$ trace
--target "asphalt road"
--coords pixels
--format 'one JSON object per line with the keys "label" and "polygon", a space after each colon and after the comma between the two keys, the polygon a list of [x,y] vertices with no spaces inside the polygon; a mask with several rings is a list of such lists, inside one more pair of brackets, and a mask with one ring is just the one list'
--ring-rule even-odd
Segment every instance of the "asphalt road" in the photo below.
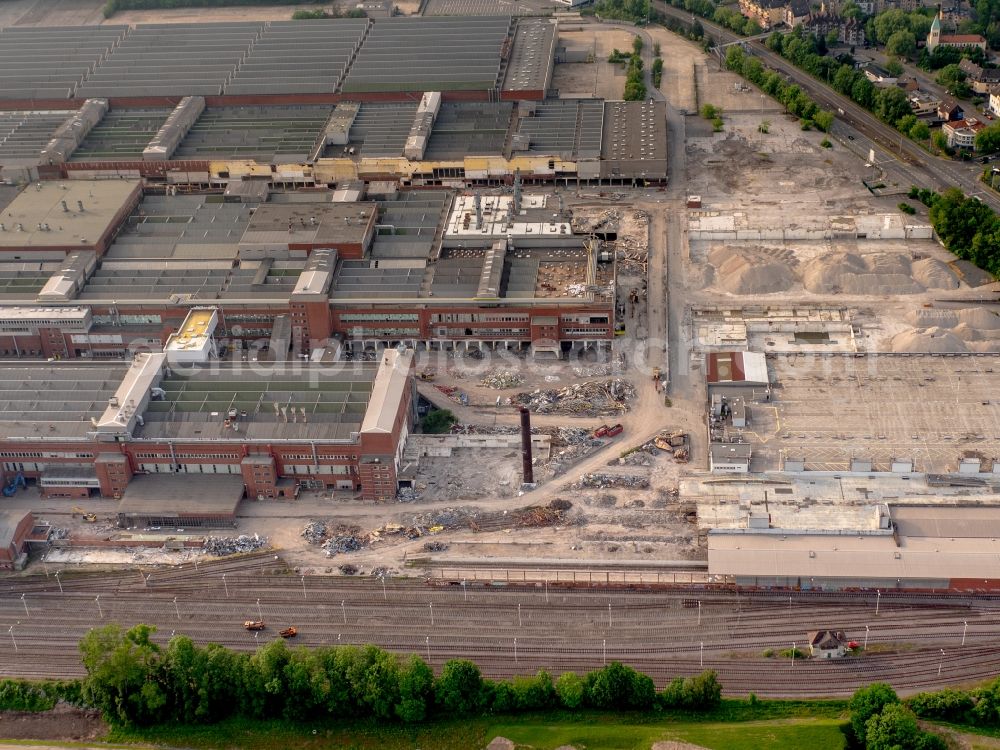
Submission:
{"label": "asphalt road", "polygon": [[[936,189],[958,186],[970,195],[976,195],[996,210],[1000,211],[1000,198],[977,180],[982,166],[977,163],[963,163],[937,157],[930,154],[864,109],[795,66],[767,48],[763,41],[747,42],[750,53],[758,57],[769,67],[782,73],[804,90],[822,107],[836,113],[841,124],[840,131],[857,139],[861,134],[880,147],[887,158],[891,155],[902,163],[895,167],[913,178],[913,184]],[[718,43],[725,44],[744,41],[741,37],[704,19],[698,19],[709,36]],[[691,14],[668,5],[659,0],[653,0],[654,7],[665,15],[690,23]]]}
{"label": "asphalt road", "polygon": [[[616,659],[648,672],[661,688],[671,677],[716,669],[728,695],[797,696],[843,696],[872,681],[887,680],[903,693],[994,677],[1000,665],[994,641],[1000,622],[1000,600],[865,594],[741,593],[690,588],[572,588],[536,585],[386,583],[374,578],[300,577],[269,554],[153,572],[147,584],[137,572],[61,576],[62,592],[53,577],[7,579],[0,588],[0,675],[32,678],[81,675],[77,642],[91,628],[109,622],[155,624],[162,643],[174,632],[190,635],[198,643],[216,642],[235,649],[249,650],[272,638],[287,624],[299,628],[298,645],[373,643],[402,653],[418,653],[438,669],[449,658],[471,658],[492,678],[505,678],[546,668],[553,672],[589,670]],[[765,652],[804,646],[809,630],[839,628],[860,643],[867,637],[870,651],[865,655],[828,662],[763,656]],[[242,628],[244,619],[264,619],[267,629],[255,636]]]}

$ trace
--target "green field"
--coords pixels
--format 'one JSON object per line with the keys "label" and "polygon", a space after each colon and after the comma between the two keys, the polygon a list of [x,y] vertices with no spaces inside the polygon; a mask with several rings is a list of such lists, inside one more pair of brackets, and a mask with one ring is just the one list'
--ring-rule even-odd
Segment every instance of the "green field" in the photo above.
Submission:
{"label": "green field", "polygon": [[292,747],[308,750],[414,750],[481,750],[493,737],[504,736],[535,750],[550,750],[567,744],[588,750],[649,750],[652,743],[662,740],[682,740],[717,750],[781,750],[785,749],[840,750],[845,746],[840,727],[846,720],[842,702],[763,702],[753,707],[742,701],[725,701],[722,707],[708,715],[560,713],[433,722],[413,727],[365,722],[338,723],[309,723],[229,721],[204,727],[161,727],[139,730],[113,730],[108,740],[213,749],[282,750]]}

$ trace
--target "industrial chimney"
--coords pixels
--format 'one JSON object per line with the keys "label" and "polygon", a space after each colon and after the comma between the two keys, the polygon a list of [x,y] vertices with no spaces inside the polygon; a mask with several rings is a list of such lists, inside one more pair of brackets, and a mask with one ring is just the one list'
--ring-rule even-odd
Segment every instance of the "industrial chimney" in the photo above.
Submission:
{"label": "industrial chimney", "polygon": [[531,441],[530,411],[526,408],[521,406],[520,411],[521,438],[522,446],[522,462],[523,484],[533,484],[532,448]]}

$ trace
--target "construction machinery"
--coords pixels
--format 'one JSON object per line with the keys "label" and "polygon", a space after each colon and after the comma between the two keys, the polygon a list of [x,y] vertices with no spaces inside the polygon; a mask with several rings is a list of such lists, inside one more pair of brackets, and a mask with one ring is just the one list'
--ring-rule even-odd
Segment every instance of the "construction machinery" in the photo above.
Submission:
{"label": "construction machinery", "polygon": [[279,634],[282,638],[294,638],[297,634],[297,630],[294,626],[290,626],[280,631]]}
{"label": "construction machinery", "polygon": [[249,631],[261,631],[265,629],[265,625],[263,621],[257,620],[248,620],[244,622],[244,628]]}
{"label": "construction machinery", "polygon": [[2,492],[5,497],[10,497],[17,493],[18,488],[27,488],[26,481],[22,473],[18,472],[7,485],[3,487]]}
{"label": "construction machinery", "polygon": [[418,376],[421,381],[430,382],[435,379],[435,374],[432,372],[424,370],[426,371],[419,372]]}
{"label": "construction machinery", "polygon": [[84,510],[84,509],[74,506],[72,509],[72,515],[74,518],[79,514],[85,522],[92,523],[97,521],[97,515],[93,513]]}

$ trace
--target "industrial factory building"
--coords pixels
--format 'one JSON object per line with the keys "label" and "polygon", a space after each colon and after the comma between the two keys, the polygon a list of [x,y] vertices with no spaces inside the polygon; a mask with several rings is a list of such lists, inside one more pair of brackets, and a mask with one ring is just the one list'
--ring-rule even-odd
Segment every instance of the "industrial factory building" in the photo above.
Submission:
{"label": "industrial factory building", "polygon": [[[385,350],[378,361],[319,365],[281,362],[255,369],[215,362],[213,367],[177,356],[181,346],[162,353],[138,354],[129,364],[11,363],[0,366],[0,457],[5,477],[20,475],[37,481],[44,496],[79,498],[93,494],[123,499],[122,514],[127,517],[163,518],[165,513],[154,510],[176,493],[175,477],[186,474],[226,475],[232,478],[211,509],[187,508],[186,514],[216,519],[231,515],[239,497],[262,498],[293,497],[301,485],[359,492],[367,499],[387,499],[396,496],[396,470],[413,421],[413,351]],[[199,351],[197,339],[212,335],[195,332],[184,337]],[[145,478],[133,488],[131,481],[137,474]],[[165,483],[153,480],[165,474]]]}
{"label": "industrial factory building", "polygon": [[11,27],[0,31],[0,177],[10,180],[110,177],[222,188],[242,179],[262,180],[275,187],[331,186],[348,181],[392,182],[404,187],[510,184],[518,174],[523,182],[630,184],[661,183],[667,178],[665,109],[663,102],[612,102],[599,99],[549,99],[558,32],[552,19],[493,17],[346,19],[279,22],[113,26],[52,29]]}
{"label": "industrial factory building", "polygon": [[892,504],[875,509],[869,528],[809,530],[773,528],[753,517],[745,529],[710,529],[708,536],[709,572],[746,587],[836,590],[853,589],[892,590],[902,589],[976,591],[995,591],[1000,588],[1000,578],[995,574],[1000,558],[1000,506]]}
{"label": "industrial factory building", "polygon": [[[44,198],[62,228],[97,224],[114,242],[78,249],[48,238],[57,231],[9,229],[0,233],[0,345],[1,357],[48,359],[124,359],[142,351],[159,352],[194,308],[215,309],[219,356],[249,360],[309,357],[320,347],[375,348],[403,343],[414,348],[530,348],[537,353],[608,347],[613,336],[614,263],[594,239],[573,234],[570,213],[561,210],[555,197],[529,194],[477,196],[438,191],[412,191],[373,201],[331,201],[334,191],[274,194],[256,192],[244,202],[219,195],[148,195],[137,204],[138,184],[124,180],[83,182],[68,180],[27,187],[4,212],[19,214],[21,204]],[[58,196],[79,194],[90,202],[63,213]],[[4,252],[2,242],[8,238],[21,244]]]}

